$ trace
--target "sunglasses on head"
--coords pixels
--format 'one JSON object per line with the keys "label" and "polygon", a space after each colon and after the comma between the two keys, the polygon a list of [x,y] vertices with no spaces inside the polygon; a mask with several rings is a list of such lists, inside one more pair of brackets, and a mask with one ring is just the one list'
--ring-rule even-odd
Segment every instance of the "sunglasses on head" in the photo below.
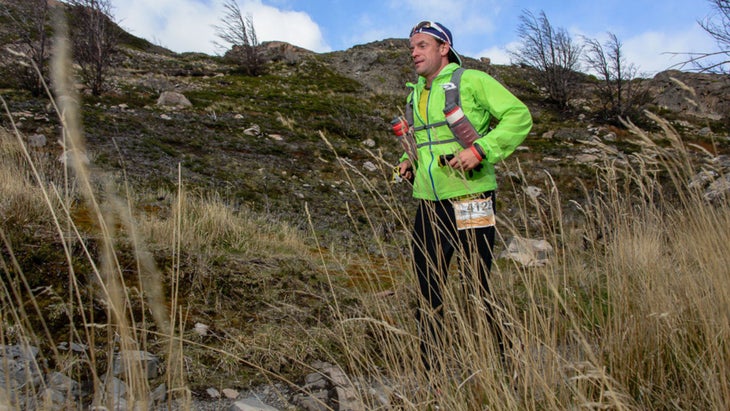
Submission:
{"label": "sunglasses on head", "polygon": [[413,36],[414,34],[422,32],[426,29],[430,28],[435,30],[442,34],[446,39],[450,39],[450,36],[442,29],[438,25],[431,21],[422,21],[413,27],[409,36]]}

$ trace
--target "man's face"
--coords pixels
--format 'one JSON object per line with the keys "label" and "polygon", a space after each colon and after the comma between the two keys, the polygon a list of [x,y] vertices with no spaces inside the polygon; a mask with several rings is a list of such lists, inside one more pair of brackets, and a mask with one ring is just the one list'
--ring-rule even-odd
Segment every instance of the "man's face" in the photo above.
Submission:
{"label": "man's face", "polygon": [[448,45],[444,43],[439,43],[433,36],[423,33],[416,33],[410,39],[410,44],[411,54],[417,74],[424,77],[428,80],[432,80],[438,73],[448,62],[447,53],[448,55]]}

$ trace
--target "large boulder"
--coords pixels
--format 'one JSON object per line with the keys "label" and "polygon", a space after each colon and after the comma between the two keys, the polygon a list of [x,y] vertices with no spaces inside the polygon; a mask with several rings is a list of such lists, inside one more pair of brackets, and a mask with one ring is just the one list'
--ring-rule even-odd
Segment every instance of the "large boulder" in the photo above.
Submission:
{"label": "large boulder", "polygon": [[172,91],[166,91],[161,93],[161,94],[157,101],[157,105],[160,106],[182,108],[191,107],[192,103],[181,93]]}
{"label": "large boulder", "polygon": [[707,73],[693,73],[674,70],[668,70],[657,74],[649,83],[655,104],[672,112],[685,114],[704,119],[719,120],[730,117],[730,99],[726,99],[730,92],[730,76]]}

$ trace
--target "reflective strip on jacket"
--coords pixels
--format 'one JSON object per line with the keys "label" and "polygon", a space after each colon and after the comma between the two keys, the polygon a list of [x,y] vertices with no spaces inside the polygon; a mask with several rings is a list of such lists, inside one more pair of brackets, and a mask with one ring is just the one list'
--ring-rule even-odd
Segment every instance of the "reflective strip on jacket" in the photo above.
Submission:
{"label": "reflective strip on jacket", "polygon": [[[418,160],[414,167],[415,177],[413,185],[413,194],[415,198],[436,201],[489,191],[497,188],[494,165],[509,156],[524,141],[532,126],[532,118],[528,108],[508,90],[488,74],[478,70],[466,70],[462,76],[460,85],[461,107],[481,137],[475,142],[483,148],[486,155],[481,170],[464,173],[447,166],[441,167],[438,163],[438,156],[445,154],[455,154],[464,149],[457,141],[453,141],[454,137],[447,125],[426,128],[416,132],[415,137],[418,147]],[[430,125],[446,121],[443,111],[445,100],[445,95],[442,85],[449,82],[453,71],[460,66],[451,62],[441,70],[431,85],[427,105],[427,113],[420,113],[418,101],[425,86],[425,78],[420,77],[417,84],[407,83],[412,90],[408,101],[413,101],[414,123],[415,128],[424,126],[424,119],[428,118]],[[489,127],[493,117],[499,122],[490,132]],[[408,158],[405,154],[402,159]]]}

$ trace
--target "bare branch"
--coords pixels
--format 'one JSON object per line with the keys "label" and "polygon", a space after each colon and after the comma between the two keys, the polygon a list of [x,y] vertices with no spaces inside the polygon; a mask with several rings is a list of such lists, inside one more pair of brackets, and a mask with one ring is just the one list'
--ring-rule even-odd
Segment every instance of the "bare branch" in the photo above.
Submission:
{"label": "bare branch", "polygon": [[566,105],[573,92],[574,77],[579,68],[580,58],[582,51],[581,47],[573,41],[567,31],[561,28],[553,28],[543,10],[538,17],[528,11],[523,11],[518,29],[518,33],[521,43],[516,51],[509,51],[516,63],[528,65],[536,69],[540,75],[539,80],[546,89],[550,99],[562,106]]}
{"label": "bare branch", "polygon": [[113,21],[111,0],[69,0],[67,4],[71,5],[70,16],[73,21],[71,35],[75,61],[79,63],[83,79],[94,95],[101,94],[105,85],[107,73],[112,63],[111,56],[116,52],[119,36],[119,30]]}
{"label": "bare branch", "polygon": [[218,49],[226,50],[226,57],[233,59],[243,72],[249,75],[260,75],[264,70],[264,62],[260,52],[260,48],[254,27],[252,16],[248,15],[244,17],[240,8],[236,0],[226,0],[224,4],[225,13],[221,20],[220,25],[214,26],[216,36],[225,44],[214,43]]}
{"label": "bare branch", "polygon": [[602,44],[597,39],[584,38],[585,50],[584,60],[589,69],[593,70],[602,81],[597,85],[596,93],[603,106],[603,112],[606,120],[617,121],[619,117],[629,115],[638,110],[646,96],[646,90],[638,87],[638,83],[635,81],[638,70],[635,65],[627,62],[623,53],[622,44],[616,35],[608,32],[608,40]]}
{"label": "bare branch", "polygon": [[668,53],[670,54],[686,56],[685,60],[671,67],[674,68],[683,69],[689,66],[693,70],[701,72],[708,72],[727,73],[730,69],[730,0],[708,0],[714,12],[702,20],[697,22],[716,42],[720,49],[718,52],[694,53]]}
{"label": "bare branch", "polygon": [[[44,92],[43,82],[48,80],[49,42],[50,44],[49,33],[50,8],[47,0],[6,0],[0,2],[0,17],[4,23],[0,25],[0,49],[10,46],[22,52],[22,55],[27,57],[27,61],[18,61],[19,64],[9,66],[10,72],[2,74],[7,80],[15,79],[23,87],[36,94]],[[33,66],[37,67],[41,74],[40,77]]]}

